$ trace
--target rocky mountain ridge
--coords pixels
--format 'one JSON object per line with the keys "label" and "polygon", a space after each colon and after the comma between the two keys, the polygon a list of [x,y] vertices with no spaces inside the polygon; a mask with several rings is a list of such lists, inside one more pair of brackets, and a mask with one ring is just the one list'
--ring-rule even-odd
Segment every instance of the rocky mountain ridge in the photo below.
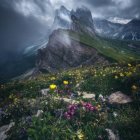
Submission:
{"label": "rocky mountain ridge", "polygon": [[60,29],[58,28],[65,29],[70,29],[79,33],[87,33],[91,35],[95,35],[94,27],[91,11],[87,8],[86,7],[78,8],[74,11],[75,10],[72,10],[70,11],[63,6],[61,6],[59,10],[58,8],[55,13],[55,16],[54,21],[52,27],[52,32],[55,29]]}
{"label": "rocky mountain ridge", "polygon": [[72,39],[66,30],[58,29],[60,30],[55,30],[51,35],[49,39],[49,41],[46,47],[47,48],[41,49],[38,52],[37,68],[39,71],[46,72],[55,72],[59,70],[70,69],[68,68],[78,67],[84,65],[95,65],[108,64],[108,61],[103,57],[99,54],[97,50],[84,44]]}

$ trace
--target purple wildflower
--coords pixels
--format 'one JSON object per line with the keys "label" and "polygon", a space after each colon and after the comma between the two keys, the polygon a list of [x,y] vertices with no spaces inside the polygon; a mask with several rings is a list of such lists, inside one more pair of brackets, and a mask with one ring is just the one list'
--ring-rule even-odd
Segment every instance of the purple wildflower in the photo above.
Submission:
{"label": "purple wildflower", "polygon": [[96,111],[96,107],[95,107],[90,103],[82,103],[82,104],[84,108],[85,109],[87,110],[85,111]]}
{"label": "purple wildflower", "polygon": [[68,111],[64,113],[64,115],[67,119],[71,119],[75,113],[77,109],[77,105],[73,104],[72,104],[68,106]]}

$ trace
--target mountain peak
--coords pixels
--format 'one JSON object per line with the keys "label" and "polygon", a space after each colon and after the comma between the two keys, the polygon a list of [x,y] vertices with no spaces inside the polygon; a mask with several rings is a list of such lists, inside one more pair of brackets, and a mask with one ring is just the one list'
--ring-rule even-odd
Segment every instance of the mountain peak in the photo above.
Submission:
{"label": "mountain peak", "polygon": [[70,12],[67,8],[66,10],[66,7],[62,6],[60,8],[55,11],[55,16],[53,24],[52,29],[53,30],[60,28],[70,28],[71,20],[70,16]]}
{"label": "mountain peak", "polygon": [[67,10],[67,9],[63,4],[61,7],[60,5],[60,10],[63,11],[63,10]]}
{"label": "mountain peak", "polygon": [[83,6],[84,7],[79,8],[74,11],[75,10],[70,11],[66,8],[63,6],[60,7],[60,8],[56,10],[55,17],[52,29],[55,30],[59,28],[64,29],[71,29],[78,32],[82,33],[85,32],[83,33],[88,33],[90,35],[94,35],[94,31],[93,22],[91,11],[87,8]]}
{"label": "mountain peak", "polygon": [[88,8],[84,7],[80,7],[82,8],[77,8],[76,11],[72,10],[71,13],[71,17],[73,17],[79,21],[80,23],[89,27],[93,28],[93,21],[91,12]]}
{"label": "mountain peak", "polygon": [[78,13],[85,13],[91,15],[91,12],[87,7],[83,6],[76,9],[77,14]]}

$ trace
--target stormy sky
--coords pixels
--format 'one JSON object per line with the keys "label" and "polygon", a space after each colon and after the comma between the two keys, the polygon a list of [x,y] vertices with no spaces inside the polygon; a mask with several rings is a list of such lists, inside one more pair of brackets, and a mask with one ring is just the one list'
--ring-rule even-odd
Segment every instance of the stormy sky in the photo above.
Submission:
{"label": "stormy sky", "polygon": [[27,46],[40,38],[44,37],[47,33],[48,29],[51,27],[54,17],[55,9],[59,8],[62,4],[63,5],[70,10],[82,6],[82,5],[87,7],[91,10],[93,17],[110,18],[118,17],[114,19],[122,18],[129,19],[136,18],[140,18],[140,0],[0,0],[0,60],[4,60],[8,59],[9,55],[10,54],[14,54],[13,55]]}

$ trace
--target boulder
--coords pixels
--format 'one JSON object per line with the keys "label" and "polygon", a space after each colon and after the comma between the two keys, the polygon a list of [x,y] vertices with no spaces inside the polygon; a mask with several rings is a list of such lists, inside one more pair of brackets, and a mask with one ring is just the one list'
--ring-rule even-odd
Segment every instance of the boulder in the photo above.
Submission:
{"label": "boulder", "polygon": [[95,99],[95,93],[90,93],[78,91],[77,94],[78,92],[78,96],[81,96],[85,99]]}
{"label": "boulder", "polygon": [[115,134],[114,133],[111,129],[105,129],[108,134],[108,139],[111,140],[119,140],[119,137],[117,133],[117,135]]}
{"label": "boulder", "polygon": [[5,125],[1,127],[0,128],[0,140],[5,140],[7,137],[6,133],[16,124],[13,122],[8,125]]}
{"label": "boulder", "polygon": [[85,95],[84,93],[82,97],[85,99],[95,99],[95,94],[91,94],[85,93]]}
{"label": "boulder", "polygon": [[42,96],[47,96],[49,91],[49,89],[43,89],[39,92],[41,92]]}
{"label": "boulder", "polygon": [[111,104],[124,104],[132,102],[132,99],[128,96],[124,94],[120,91],[113,93],[108,97],[108,102]]}
{"label": "boulder", "polygon": [[66,103],[73,104],[78,104],[80,102],[72,99],[66,98],[62,98],[54,97],[55,100],[62,100]]}

